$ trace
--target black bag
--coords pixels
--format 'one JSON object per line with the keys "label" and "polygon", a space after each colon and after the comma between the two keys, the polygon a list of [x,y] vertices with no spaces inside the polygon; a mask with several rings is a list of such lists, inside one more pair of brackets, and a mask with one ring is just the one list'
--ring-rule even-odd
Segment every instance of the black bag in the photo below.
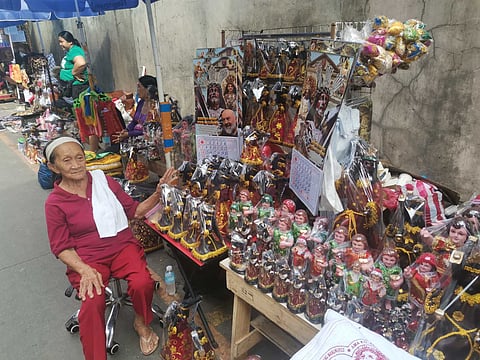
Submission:
{"label": "black bag", "polygon": [[68,81],[59,80],[58,85],[58,89],[62,97],[66,97],[68,98],[72,97],[72,89],[74,80],[70,81],[66,82]]}
{"label": "black bag", "polygon": [[53,187],[54,182],[55,178],[55,174],[48,168],[47,164],[46,164],[42,162],[39,167],[38,174],[38,181],[40,185],[43,189],[52,189]]}

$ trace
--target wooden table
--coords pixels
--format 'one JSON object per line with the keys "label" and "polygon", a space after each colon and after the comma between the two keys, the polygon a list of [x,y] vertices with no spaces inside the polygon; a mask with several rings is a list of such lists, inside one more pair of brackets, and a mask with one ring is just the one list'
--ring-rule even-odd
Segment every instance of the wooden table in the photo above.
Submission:
{"label": "wooden table", "polygon": [[[232,360],[245,358],[247,351],[264,338],[268,339],[276,345],[281,350],[290,356],[310,341],[320,329],[322,325],[316,325],[309,322],[303,314],[295,314],[289,311],[285,304],[280,304],[268,294],[263,293],[255,286],[251,286],[245,282],[243,276],[232,270],[229,265],[229,258],[220,261],[220,265],[226,272],[226,281],[227,287],[234,295],[232,322],[231,355]],[[260,314],[252,320],[252,308],[256,309]]]}

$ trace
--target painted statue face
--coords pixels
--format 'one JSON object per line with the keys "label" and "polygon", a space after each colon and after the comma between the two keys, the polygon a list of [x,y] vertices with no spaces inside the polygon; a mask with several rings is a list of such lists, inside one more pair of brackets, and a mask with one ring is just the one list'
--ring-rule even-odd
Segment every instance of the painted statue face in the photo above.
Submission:
{"label": "painted statue face", "polygon": [[298,213],[297,211],[294,216],[294,222],[299,225],[307,223],[307,219],[305,217],[303,213]]}
{"label": "painted statue face", "polygon": [[338,245],[339,244],[344,243],[346,241],[346,237],[344,233],[341,231],[335,231],[334,235],[334,239]]}
{"label": "painted statue face", "polygon": [[421,273],[431,272],[433,268],[433,267],[430,263],[426,262],[422,262],[419,266],[418,270],[419,270],[420,274]]}
{"label": "painted statue face", "polygon": [[278,226],[281,231],[285,231],[289,230],[289,227],[286,221],[282,220],[279,220]]}
{"label": "painted statue face", "polygon": [[360,251],[365,250],[365,244],[361,241],[356,240],[352,240],[351,245],[352,245],[352,249],[356,252]]}
{"label": "painted statue face", "polygon": [[451,240],[457,248],[463,246],[468,237],[468,233],[465,227],[461,227],[457,228],[455,226],[451,226],[449,232],[449,236]]}
{"label": "painted statue face", "polygon": [[382,256],[382,260],[384,264],[387,268],[391,268],[392,267],[396,264],[397,260],[395,256],[393,256],[385,254]]}

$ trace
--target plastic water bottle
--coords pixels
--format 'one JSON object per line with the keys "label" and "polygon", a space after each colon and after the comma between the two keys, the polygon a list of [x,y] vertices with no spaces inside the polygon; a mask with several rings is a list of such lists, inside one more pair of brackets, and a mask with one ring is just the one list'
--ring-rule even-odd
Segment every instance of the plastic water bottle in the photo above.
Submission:
{"label": "plastic water bottle", "polygon": [[107,131],[105,129],[103,132],[102,141],[106,149],[107,148],[111,146],[111,140],[109,135]]}
{"label": "plastic water bottle", "polygon": [[165,279],[166,291],[168,295],[175,295],[176,291],[175,279],[175,275],[173,271],[173,269],[171,265],[167,265],[166,268],[165,275]]}

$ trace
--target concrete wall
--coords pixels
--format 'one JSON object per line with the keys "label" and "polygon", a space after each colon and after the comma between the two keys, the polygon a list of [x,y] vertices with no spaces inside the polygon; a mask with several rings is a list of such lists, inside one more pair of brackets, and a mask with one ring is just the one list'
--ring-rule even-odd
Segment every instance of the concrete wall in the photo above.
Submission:
{"label": "concrete wall", "polygon": [[[434,44],[429,53],[408,70],[379,78],[373,93],[373,125],[371,142],[378,148],[380,156],[387,159],[398,167],[414,173],[424,175],[461,193],[463,199],[467,199],[474,191],[480,191],[480,172],[475,155],[480,149],[480,125],[477,121],[479,88],[478,81],[479,39],[474,32],[479,28],[480,10],[477,0],[382,0],[326,0],[322,1],[282,0],[183,0],[171,1],[161,0],[152,4],[159,49],[164,91],[178,99],[184,115],[193,113],[193,96],[192,61],[195,48],[221,46],[221,30],[227,30],[227,35],[240,30],[258,31],[262,29],[285,28],[297,26],[328,25],[334,21],[362,21],[381,14],[403,21],[412,18],[423,20],[434,36]],[[142,2],[136,9],[111,12],[99,17],[82,19],[86,32],[93,68],[99,85],[106,91],[117,89],[134,90],[141,66],[146,66],[148,73],[154,74],[154,65],[145,7]],[[46,50],[50,50],[59,61],[62,55],[57,43],[56,35],[62,28],[77,33],[74,19],[40,24]],[[38,40],[37,32],[33,31],[33,38]]]}

